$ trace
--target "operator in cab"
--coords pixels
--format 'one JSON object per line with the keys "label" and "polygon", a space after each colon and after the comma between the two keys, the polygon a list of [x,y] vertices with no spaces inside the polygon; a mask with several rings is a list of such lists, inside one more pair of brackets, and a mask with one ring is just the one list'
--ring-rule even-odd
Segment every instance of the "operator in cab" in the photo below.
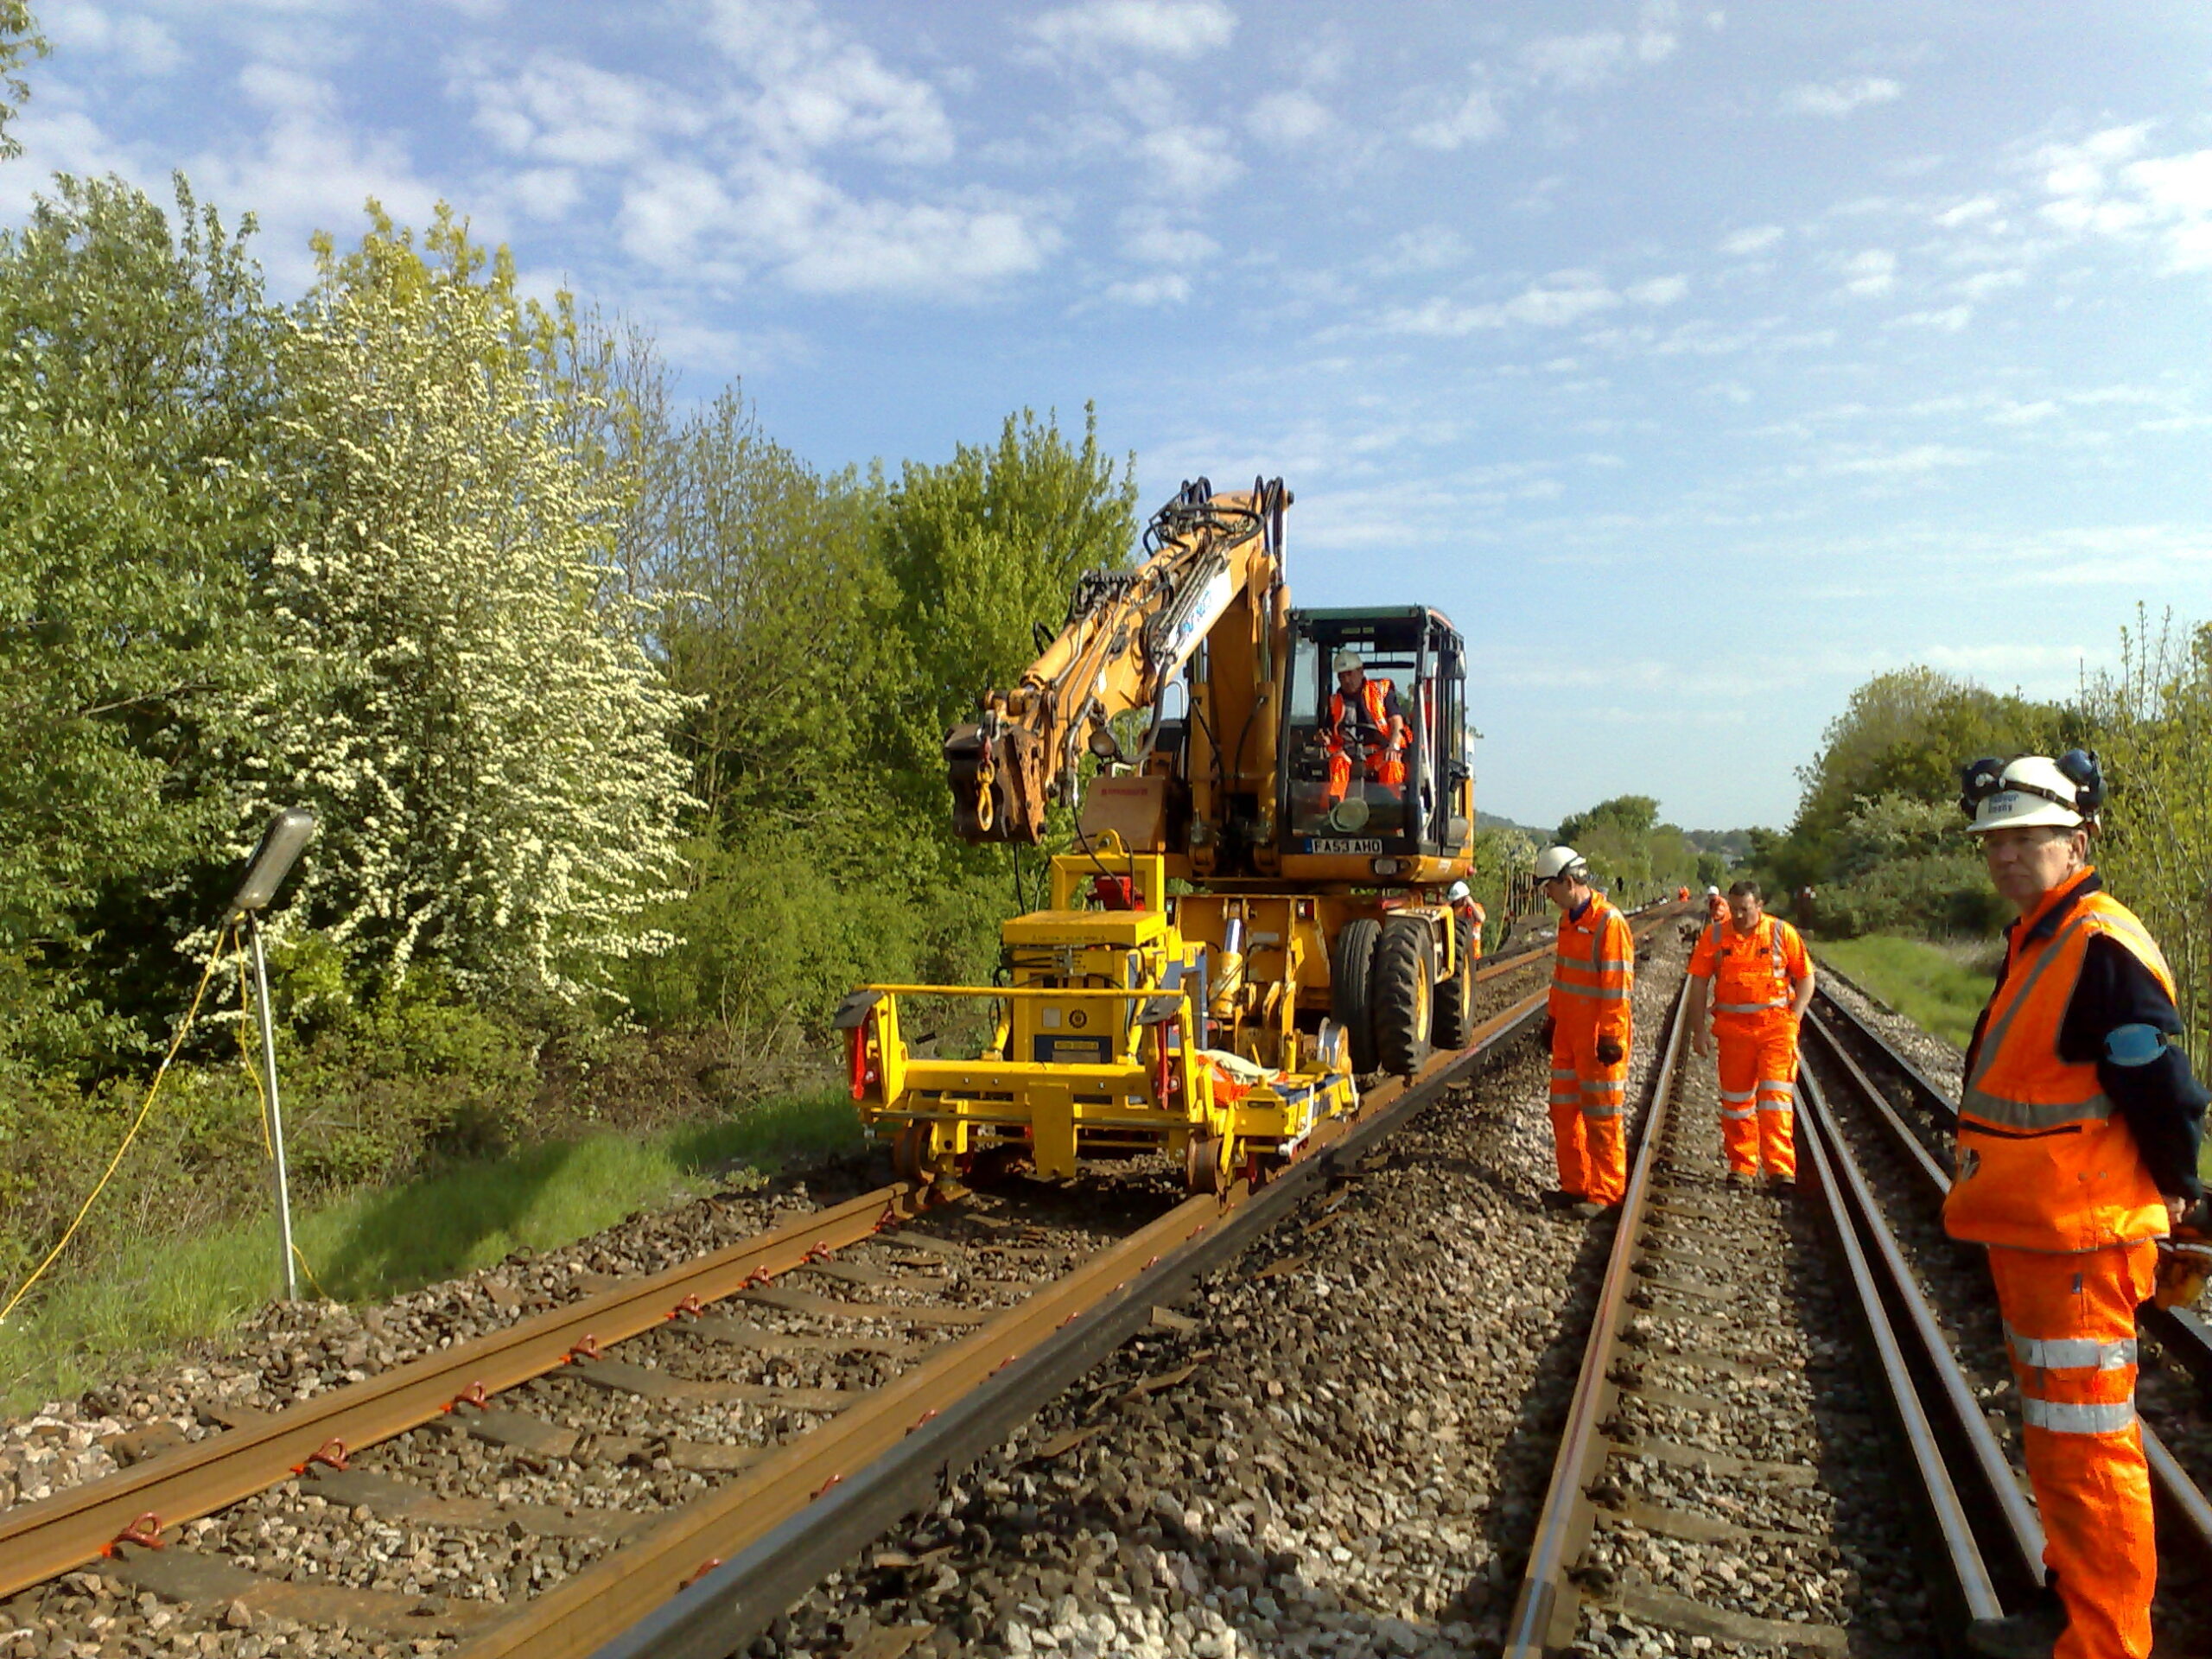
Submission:
{"label": "operator in cab", "polygon": [[1408,733],[1394,683],[1386,678],[1368,678],[1361,653],[1351,648],[1337,651],[1332,662],[1339,689],[1331,696],[1325,739],[1329,757],[1327,802],[1332,807],[1344,799],[1352,778],[1354,750],[1363,757],[1363,770],[1367,779],[1401,791],[1406,781],[1405,747]]}
{"label": "operator in cab", "polygon": [[1707,925],[1688,963],[1685,1019],[1695,1054],[1712,1055],[1717,1039],[1723,1144],[1730,1186],[1747,1186],[1762,1175],[1785,1191],[1795,1184],[1794,1097],[1800,1025],[1816,988],[1814,969],[1802,938],[1788,922],[1764,913],[1758,884],[1745,879],[1733,883],[1727,893],[1729,920]]}
{"label": "operator in cab", "polygon": [[2140,1659],[2150,1653],[2156,1567],[2151,1490],[2135,1404],[2138,1305],[2168,1291],[2180,1255],[2161,1250],[2167,1235],[2204,1236],[2197,1160],[2207,1097],[2183,1052],[2171,969],[2140,920],[2107,892],[2088,855],[2106,788],[2094,755],[2077,749],[2063,756],[1975,760],[1965,768],[1961,802],[1997,891],[2018,914],[2005,931],[2006,959],[1968,1047],[1944,1226],[1952,1236],[1985,1245],[2021,1402],[2025,1461],[2046,1536],[2047,1599],[2031,1611],[1970,1625],[1968,1649],[1999,1659]]}
{"label": "operator in cab", "polygon": [[1544,1201],[1586,1220],[1619,1205],[1626,1192],[1625,1116],[1635,941],[1624,915],[1591,885],[1588,864],[1572,847],[1554,846],[1540,854],[1533,872],[1546,897],[1560,912],[1553,976],[1542,1032],[1551,1054],[1549,1106],[1560,1186]]}

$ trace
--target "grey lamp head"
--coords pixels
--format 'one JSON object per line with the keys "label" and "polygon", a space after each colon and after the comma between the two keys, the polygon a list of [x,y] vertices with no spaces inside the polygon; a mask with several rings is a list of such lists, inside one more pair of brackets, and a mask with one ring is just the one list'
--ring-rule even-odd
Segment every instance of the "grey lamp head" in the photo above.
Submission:
{"label": "grey lamp head", "polygon": [[232,921],[266,907],[285,880],[316,827],[314,815],[302,808],[281,810],[270,821],[249,862],[242,884],[232,902],[226,918]]}

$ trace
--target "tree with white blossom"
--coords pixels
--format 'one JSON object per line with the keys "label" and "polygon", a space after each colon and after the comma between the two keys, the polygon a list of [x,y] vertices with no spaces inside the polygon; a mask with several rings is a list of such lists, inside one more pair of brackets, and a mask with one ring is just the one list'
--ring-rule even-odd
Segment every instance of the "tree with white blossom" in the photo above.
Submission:
{"label": "tree with white blossom", "polygon": [[522,298],[505,251],[488,259],[446,209],[417,245],[372,205],[372,230],[346,255],[319,244],[321,277],[281,340],[276,465],[289,528],[270,553],[269,603],[282,645],[258,707],[257,772],[242,832],[276,805],[309,805],[321,822],[296,911],[391,980],[432,962],[465,986],[575,996],[603,987],[611,961],[666,944],[643,919],[675,880],[686,768],[670,742],[683,707],[648,652],[648,612],[609,572],[611,528],[620,509],[621,480],[588,465],[565,439],[575,402],[596,394],[562,377],[565,300],[549,308]]}

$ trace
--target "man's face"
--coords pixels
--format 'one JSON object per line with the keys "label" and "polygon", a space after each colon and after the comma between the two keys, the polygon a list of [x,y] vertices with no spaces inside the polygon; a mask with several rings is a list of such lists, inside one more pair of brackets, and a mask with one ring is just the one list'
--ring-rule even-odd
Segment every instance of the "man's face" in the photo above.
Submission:
{"label": "man's face", "polygon": [[1340,692],[1346,696],[1356,696],[1363,685],[1365,677],[1363,668],[1354,667],[1338,671],[1338,678]]}
{"label": "man's face", "polygon": [[1754,927],[1763,913],[1763,902],[1757,894],[1730,894],[1726,899],[1728,909],[1736,928],[1739,932],[1748,932]]}
{"label": "man's face", "polygon": [[2087,830],[2047,825],[1993,830],[1980,836],[1986,862],[1997,891],[2023,916],[2031,911],[2044,894],[2063,882],[2087,863]]}
{"label": "man's face", "polygon": [[1564,875],[1548,879],[1541,885],[1541,889],[1547,899],[1563,912],[1572,909],[1574,884]]}

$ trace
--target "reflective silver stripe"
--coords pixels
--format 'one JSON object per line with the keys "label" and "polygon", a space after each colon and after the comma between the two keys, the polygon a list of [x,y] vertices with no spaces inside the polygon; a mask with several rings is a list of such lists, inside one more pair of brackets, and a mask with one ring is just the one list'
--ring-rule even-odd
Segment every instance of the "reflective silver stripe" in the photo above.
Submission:
{"label": "reflective silver stripe", "polygon": [[1996,1126],[2031,1130],[2056,1128],[2076,1122],[2109,1120],[2115,1109],[2110,1099],[2100,1092],[2080,1103],[2032,1103],[2012,1101],[1975,1088],[1965,1091],[1959,1109]]}
{"label": "reflective silver stripe", "polygon": [[1785,1000],[1777,1000],[1770,1001],[1754,1003],[1720,1003],[1714,1005],[1714,1013],[1752,1013],[1788,1007],[1790,1004]]}
{"label": "reflective silver stripe", "polygon": [[1598,1118],[1616,1117],[1621,1116],[1624,1109],[1622,1105],[1599,1106],[1585,1103],[1581,1109],[1581,1115],[1587,1118]]}
{"label": "reflective silver stripe", "polygon": [[1731,1102],[1738,1102],[1752,1100],[1755,1093],[1754,1090],[1732,1090],[1724,1089],[1719,1091],[1722,1100]]}
{"label": "reflective silver stripe", "polygon": [[1552,1068],[1551,1074],[1554,1077],[1574,1077],[1577,1074],[1572,1066],[1565,1067],[1555,1066]]}
{"label": "reflective silver stripe", "polygon": [[1553,986],[1554,990],[1573,995],[1599,1000],[1627,1000],[1631,994],[1629,988],[1593,988],[1561,983]]}
{"label": "reflective silver stripe", "polygon": [[1777,1114],[1789,1114],[1794,1109],[1793,1103],[1789,1098],[1770,1103],[1763,1100],[1757,1109],[1759,1112]]}
{"label": "reflective silver stripe", "polygon": [[1733,1109],[1724,1107],[1721,1111],[1722,1118],[1731,1120],[1749,1120],[1756,1116],[1754,1109],[1748,1107]]}
{"label": "reflective silver stripe", "polygon": [[2088,1434],[2114,1433],[2126,1430],[2136,1420],[2136,1411],[2133,1400],[2122,1402],[2060,1402],[2023,1398],[2023,1419],[2025,1425],[2058,1433]]}
{"label": "reflective silver stripe", "polygon": [[1794,1089],[1795,1083],[1793,1078],[1759,1078],[1757,1086],[1762,1090],[1770,1090],[1789,1091]]}
{"label": "reflective silver stripe", "polygon": [[2004,1334],[2019,1363],[2031,1368],[2118,1370],[2133,1366],[2138,1363],[2138,1341],[2132,1338],[2107,1342],[2088,1338],[2038,1338],[2022,1335],[2007,1324]]}
{"label": "reflective silver stripe", "polygon": [[1626,970],[1633,967],[1633,959],[1593,959],[1588,965],[1592,971]]}

